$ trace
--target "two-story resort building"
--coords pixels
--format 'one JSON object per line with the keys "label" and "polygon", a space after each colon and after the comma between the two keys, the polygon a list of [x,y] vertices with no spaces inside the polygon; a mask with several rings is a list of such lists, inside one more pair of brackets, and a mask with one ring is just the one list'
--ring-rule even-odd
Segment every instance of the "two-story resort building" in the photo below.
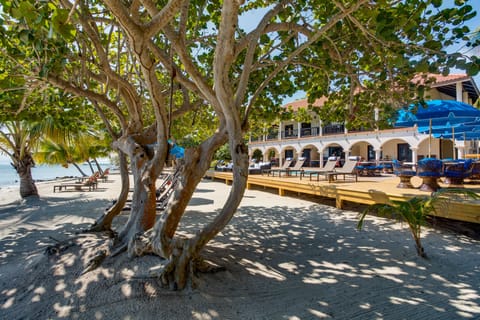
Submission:
{"label": "two-story resort building", "polygon": [[[303,156],[306,160],[305,166],[316,167],[323,167],[325,161],[331,156],[340,156],[342,160],[349,156],[358,156],[368,161],[397,160],[415,163],[424,157],[449,158],[464,158],[469,154],[478,154],[479,143],[477,139],[456,138],[455,133],[450,139],[438,134],[432,135],[432,131],[419,130],[419,126],[414,120],[408,127],[396,127],[391,129],[349,132],[342,123],[324,124],[315,114],[310,122],[283,121],[268,134],[257,138],[250,138],[249,145],[249,155],[251,160],[268,161],[281,164],[288,158],[297,159]],[[436,81],[427,94],[432,100],[440,101],[460,102],[455,105],[454,109],[459,109],[461,114],[473,111],[471,119],[476,119],[476,112],[480,110],[474,108],[472,104],[479,98],[479,90],[472,78],[463,74],[456,74],[447,76],[435,75]],[[286,104],[284,108],[290,108],[295,111],[301,108],[307,108],[308,104],[306,99]],[[456,116],[455,110],[448,110],[448,115],[442,115],[447,129],[449,124],[448,119]],[[320,99],[315,102],[313,106],[322,107],[324,100]],[[452,103],[441,106],[448,109]]]}

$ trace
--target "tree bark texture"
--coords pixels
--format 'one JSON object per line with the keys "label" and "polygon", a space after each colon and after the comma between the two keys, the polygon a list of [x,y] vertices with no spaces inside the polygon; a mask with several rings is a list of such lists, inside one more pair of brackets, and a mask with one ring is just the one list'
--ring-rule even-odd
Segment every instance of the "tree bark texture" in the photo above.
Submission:
{"label": "tree bark texture", "polygon": [[128,197],[130,185],[129,179],[128,166],[127,158],[123,152],[119,151],[118,153],[119,157],[119,164],[121,180],[121,190],[117,200],[113,206],[112,206],[100,217],[97,220],[87,231],[90,232],[95,232],[110,231],[113,220],[116,216],[120,214],[125,204]]}
{"label": "tree bark texture", "polygon": [[35,164],[31,155],[26,153],[23,158],[19,159],[12,164],[19,176],[20,182],[20,195],[22,198],[33,197],[38,197],[38,191],[32,176],[31,168],[34,167]]}

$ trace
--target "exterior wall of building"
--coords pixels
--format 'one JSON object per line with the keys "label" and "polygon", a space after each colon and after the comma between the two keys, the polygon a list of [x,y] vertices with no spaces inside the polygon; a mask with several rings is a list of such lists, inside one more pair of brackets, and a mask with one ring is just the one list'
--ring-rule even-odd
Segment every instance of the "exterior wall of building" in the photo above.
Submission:
{"label": "exterior wall of building", "polygon": [[454,98],[448,95],[442,93],[434,89],[432,90],[427,91],[426,98],[429,100],[455,100]]}
{"label": "exterior wall of building", "polygon": [[[472,142],[466,141],[456,141],[455,144],[451,141],[429,138],[429,134],[419,134],[416,127],[393,129],[377,131],[369,131],[347,132],[342,124],[338,124],[338,128],[332,125],[327,127],[312,114],[312,121],[309,128],[302,128],[302,124],[293,120],[281,122],[276,130],[277,134],[269,134],[249,142],[249,154],[252,155],[254,150],[258,149],[262,152],[264,161],[274,160],[280,165],[284,163],[285,158],[290,157],[297,159],[304,154],[309,154],[310,166],[322,166],[327,157],[331,155],[332,150],[343,150],[342,156],[347,157],[351,155],[359,156],[366,160],[399,159],[399,148],[410,157],[409,161],[416,163],[419,159],[430,156],[434,156],[438,158],[455,157],[461,157],[472,148]],[[435,89],[431,89],[427,94],[428,99],[437,100],[455,100],[458,98],[447,95]],[[472,101],[463,101],[470,104]]]}
{"label": "exterior wall of building", "polygon": [[249,143],[249,153],[251,157],[256,149],[261,151],[263,155],[263,161],[269,161],[273,158],[268,156],[273,150],[276,156],[272,157],[282,165],[285,159],[286,150],[291,150],[294,159],[301,157],[304,149],[310,149],[310,160],[312,160],[312,166],[322,166],[328,154],[329,147],[342,147],[344,154],[344,158],[352,155],[359,156],[367,161],[368,157],[368,146],[370,145],[375,154],[375,160],[390,160],[399,158],[398,149],[398,144],[408,144],[408,147],[411,152],[411,158],[406,160],[412,162],[416,162],[420,159],[428,156],[430,148],[430,155],[439,158],[450,158],[457,157],[462,158],[464,154],[470,152],[474,142],[464,141],[455,141],[455,154],[453,154],[453,142],[450,140],[432,138],[429,143],[429,134],[419,134],[414,127],[388,130],[363,132],[345,135],[337,135],[284,140],[270,141],[258,141]]}

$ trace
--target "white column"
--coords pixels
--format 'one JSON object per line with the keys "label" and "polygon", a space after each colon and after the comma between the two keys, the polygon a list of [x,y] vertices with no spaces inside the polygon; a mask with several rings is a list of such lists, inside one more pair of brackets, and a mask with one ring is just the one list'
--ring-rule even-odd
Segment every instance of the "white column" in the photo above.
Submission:
{"label": "white column", "polygon": [[457,82],[456,85],[456,100],[460,102],[462,102],[463,94],[462,95],[463,87],[461,82]]}
{"label": "white column", "polygon": [[465,157],[465,146],[457,145],[458,155],[458,159],[464,159]]}
{"label": "white column", "polygon": [[412,147],[410,148],[412,152],[412,158],[411,162],[415,164],[417,163],[417,154],[418,148],[414,148]]}
{"label": "white column", "polygon": [[301,136],[301,122],[298,122],[297,125],[298,129],[297,136],[299,139]]}
{"label": "white column", "polygon": [[381,154],[381,149],[375,149],[375,160],[377,164],[379,163]]}
{"label": "white column", "polygon": [[323,134],[322,120],[320,118],[319,123],[319,136],[322,136]]}
{"label": "white column", "polygon": [[282,139],[282,135],[281,137],[282,132],[282,128],[283,126],[282,122],[280,122],[279,127],[278,136],[278,140],[281,141]]}

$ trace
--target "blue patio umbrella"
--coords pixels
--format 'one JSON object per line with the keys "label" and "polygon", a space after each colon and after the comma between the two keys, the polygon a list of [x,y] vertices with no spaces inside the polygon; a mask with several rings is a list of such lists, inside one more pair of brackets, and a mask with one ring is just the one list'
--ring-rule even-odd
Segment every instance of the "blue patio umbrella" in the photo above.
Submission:
{"label": "blue patio umbrella", "polygon": [[[416,125],[420,133],[429,133],[438,138],[461,138],[464,136],[470,140],[475,139],[480,133],[480,110],[470,105],[461,102],[450,100],[432,100],[426,102],[426,108],[420,106],[410,105],[407,109],[399,111],[397,120],[394,125],[396,127],[411,127]],[[452,133],[452,127],[454,130],[454,136]],[[477,134],[473,133],[478,130]]]}

